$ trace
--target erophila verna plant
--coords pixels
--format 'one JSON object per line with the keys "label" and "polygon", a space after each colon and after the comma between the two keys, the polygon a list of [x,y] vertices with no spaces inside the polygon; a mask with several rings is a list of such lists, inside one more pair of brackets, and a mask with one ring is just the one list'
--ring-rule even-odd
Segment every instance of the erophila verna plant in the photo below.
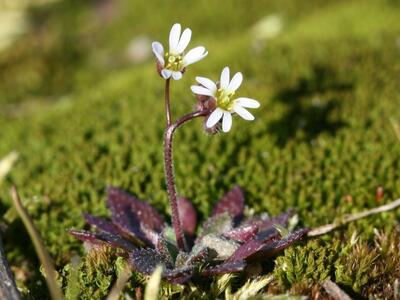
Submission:
{"label": "erophila verna plant", "polygon": [[111,220],[85,214],[86,221],[95,228],[96,232],[70,230],[72,235],[92,245],[104,244],[121,249],[135,271],[145,274],[151,274],[158,265],[162,265],[164,278],[173,283],[183,283],[199,276],[210,276],[226,273],[244,271],[249,265],[259,264],[305,236],[309,229],[304,228],[290,233],[285,227],[293,213],[289,212],[271,218],[266,213],[246,218],[244,214],[244,196],[240,187],[236,186],[225,195],[215,206],[209,218],[197,228],[197,218],[196,211],[189,200],[178,196],[174,178],[172,145],[174,133],[180,127],[189,121],[199,117],[204,117],[206,132],[213,133],[220,131],[227,132],[231,130],[233,116],[238,115],[246,120],[254,120],[253,115],[245,108],[258,108],[261,104],[256,100],[243,97],[236,97],[236,93],[242,82],[243,76],[239,71],[230,78],[230,69],[226,66],[222,71],[219,81],[214,81],[204,77],[196,77],[197,85],[190,86],[197,99],[197,110],[181,117],[174,121],[171,114],[170,87],[171,78],[177,81],[181,78],[189,65],[203,59],[208,53],[202,45],[184,53],[191,39],[191,30],[187,28],[181,33],[181,24],[174,24],[170,32],[169,41],[169,51],[165,52],[161,43],[153,42],[152,48],[157,60],[157,70],[161,77],[165,79],[165,98],[166,128],[164,138],[164,159],[167,190],[172,213],[172,226],[166,223],[163,218],[154,208],[119,189],[114,187],[108,187],[107,204],[111,212]]}

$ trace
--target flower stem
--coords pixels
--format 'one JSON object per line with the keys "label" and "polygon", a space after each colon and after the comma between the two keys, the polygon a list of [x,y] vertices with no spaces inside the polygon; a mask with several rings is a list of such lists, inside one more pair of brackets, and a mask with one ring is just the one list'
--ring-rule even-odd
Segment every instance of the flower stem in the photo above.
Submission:
{"label": "flower stem", "polygon": [[172,120],[171,116],[170,101],[170,78],[168,78],[165,82],[165,105],[166,117],[166,121],[167,127],[171,125]]}
{"label": "flower stem", "polygon": [[186,115],[177,120],[175,123],[169,125],[165,131],[164,142],[164,162],[166,182],[169,199],[172,213],[172,222],[175,232],[177,242],[179,249],[183,251],[188,251],[187,246],[181,225],[178,208],[177,199],[177,194],[175,181],[174,177],[173,154],[173,149],[172,144],[173,140],[173,136],[176,129],[185,123],[197,117],[209,115],[210,111],[208,110],[201,110]]}

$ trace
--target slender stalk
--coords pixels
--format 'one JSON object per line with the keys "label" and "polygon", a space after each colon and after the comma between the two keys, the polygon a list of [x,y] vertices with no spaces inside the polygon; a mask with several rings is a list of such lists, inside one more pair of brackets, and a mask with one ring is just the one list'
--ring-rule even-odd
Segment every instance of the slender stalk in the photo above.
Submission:
{"label": "slender stalk", "polygon": [[170,104],[170,78],[168,78],[165,82],[165,105],[166,117],[166,121],[167,127],[171,125],[172,122]]}
{"label": "slender stalk", "polygon": [[176,129],[185,123],[195,118],[208,115],[211,112],[208,110],[204,110],[198,111],[185,115],[174,123],[168,126],[165,132],[164,141],[164,162],[166,182],[169,199],[172,213],[172,222],[175,232],[177,243],[179,248],[184,251],[188,250],[185,240],[179,216],[177,200],[177,194],[175,181],[174,177],[173,154],[173,148],[172,146],[173,136]]}
{"label": "slender stalk", "polygon": [[15,186],[13,186],[11,190],[11,194],[14,205],[26,228],[30,236],[39,259],[43,266],[46,275],[45,277],[50,293],[52,300],[62,300],[63,298],[62,292],[56,280],[56,271],[51,258],[45,247],[43,240],[41,238],[39,233],[33,225],[33,221],[26,210],[23,206],[20,199],[19,195]]}

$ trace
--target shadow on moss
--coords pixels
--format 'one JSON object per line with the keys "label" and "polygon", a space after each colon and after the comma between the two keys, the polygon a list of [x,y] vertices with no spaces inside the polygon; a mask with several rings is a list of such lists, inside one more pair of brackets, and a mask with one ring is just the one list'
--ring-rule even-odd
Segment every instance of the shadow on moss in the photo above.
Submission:
{"label": "shadow on moss", "polygon": [[271,132],[277,136],[277,141],[278,145],[283,146],[291,139],[298,136],[307,141],[311,141],[323,132],[333,135],[339,130],[347,125],[347,121],[333,116],[340,107],[342,103],[338,97],[340,93],[352,91],[353,85],[351,82],[340,79],[333,69],[327,66],[319,65],[313,65],[311,74],[307,77],[301,77],[294,86],[279,92],[274,97],[275,101],[279,101],[287,106],[287,110],[283,117],[271,123],[269,128]]}

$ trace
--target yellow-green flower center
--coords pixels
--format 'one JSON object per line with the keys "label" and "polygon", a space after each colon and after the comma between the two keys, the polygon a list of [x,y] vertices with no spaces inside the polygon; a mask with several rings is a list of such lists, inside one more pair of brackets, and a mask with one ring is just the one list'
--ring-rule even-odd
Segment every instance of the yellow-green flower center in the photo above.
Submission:
{"label": "yellow-green flower center", "polygon": [[173,71],[181,71],[183,68],[183,58],[181,55],[177,55],[173,54],[167,52],[165,55],[165,68],[170,70]]}
{"label": "yellow-green flower center", "polygon": [[229,111],[230,111],[233,109],[234,101],[233,97],[235,93],[236,92],[230,92],[224,89],[220,88],[217,92],[216,95],[217,106],[224,110]]}

